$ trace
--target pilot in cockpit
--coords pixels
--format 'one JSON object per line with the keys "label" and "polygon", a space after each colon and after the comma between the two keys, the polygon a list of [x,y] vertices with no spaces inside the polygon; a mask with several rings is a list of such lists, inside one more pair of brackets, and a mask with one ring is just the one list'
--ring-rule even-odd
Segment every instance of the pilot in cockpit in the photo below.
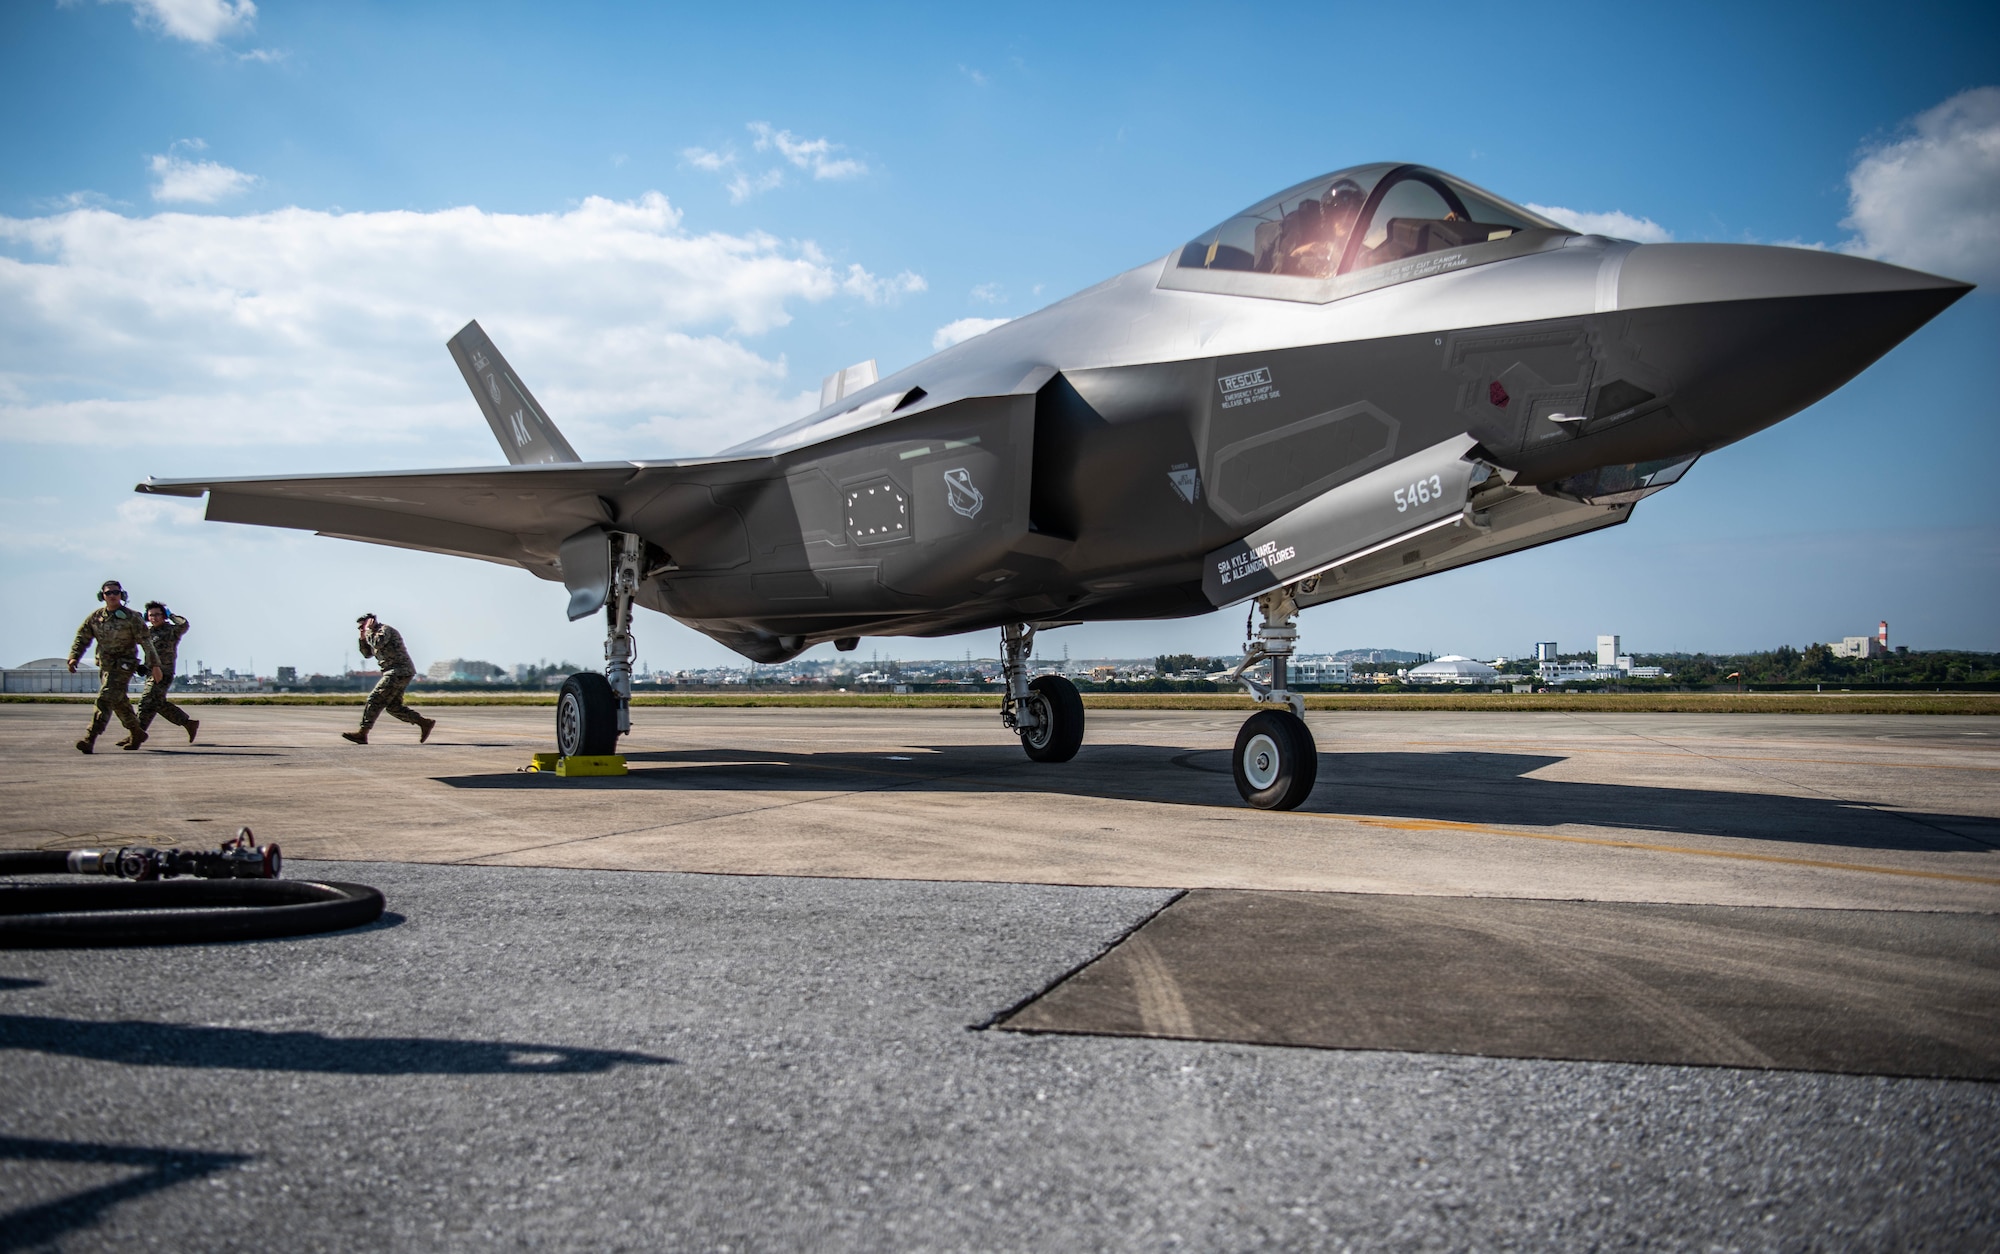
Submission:
{"label": "pilot in cockpit", "polygon": [[1261,269],[1297,277],[1328,278],[1335,275],[1365,197],[1359,185],[1346,178],[1334,182],[1321,197],[1305,199],[1277,225],[1276,239]]}

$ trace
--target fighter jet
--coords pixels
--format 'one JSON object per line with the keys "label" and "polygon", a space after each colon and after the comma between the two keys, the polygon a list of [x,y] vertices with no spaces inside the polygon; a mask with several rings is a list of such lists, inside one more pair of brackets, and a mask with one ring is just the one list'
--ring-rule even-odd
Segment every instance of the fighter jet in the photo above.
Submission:
{"label": "fighter jet", "polygon": [[1319,759],[1287,670],[1303,609],[1626,522],[1641,500],[1678,482],[1702,455],[1793,415],[1833,391],[1967,292],[1970,285],[1852,256],[1771,246],[1635,243],[1572,230],[1453,176],[1417,165],[1380,163],[1328,173],[1261,201],[1164,256],[882,378],[871,360],[828,376],[814,414],[708,458],[582,462],[476,321],[447,345],[511,464],[505,467],[263,478],[148,480],[138,491],[208,499],[205,517],[492,560],[565,584],[570,618],[605,615],[605,670],[569,676],[558,699],[557,744],[563,754],[611,753],[629,726],[633,606],[665,613],[761,663],[784,661],[823,641],[851,650],[861,637],[1000,630],[1005,684],[1000,718],[1037,762],[1068,761],[1083,741],[1084,706],[1068,679],[1029,673],[1034,634],[1063,624],[1192,616],[1251,601],[1252,637],[1232,674],[1258,706],[1236,738],[1232,774],[1249,805],[1288,810],[1311,793]]}

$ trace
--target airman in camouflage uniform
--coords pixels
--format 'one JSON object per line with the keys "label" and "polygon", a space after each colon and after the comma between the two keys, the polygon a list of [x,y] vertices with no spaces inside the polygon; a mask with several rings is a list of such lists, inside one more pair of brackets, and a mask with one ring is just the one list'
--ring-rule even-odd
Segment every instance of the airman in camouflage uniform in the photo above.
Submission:
{"label": "airman in camouflage uniform", "polygon": [[124,606],[125,593],[118,581],[105,581],[97,597],[104,604],[85,619],[76,634],[66,663],[73,674],[85,650],[94,642],[102,681],[87,734],[75,744],[80,753],[93,753],[95,742],[114,714],[130,734],[119,746],[135,751],[147,738],[132,708],[127,693],[128,684],[140,666],[140,651],[155,682],[163,675],[154,643],[141,617]]}
{"label": "airman in camouflage uniform", "polygon": [[149,601],[145,607],[145,618],[159,664],[160,676],[149,680],[142,694],[138,709],[139,726],[143,732],[157,715],[184,729],[190,742],[194,742],[200,721],[189,718],[185,711],[166,697],[176,675],[178,643],[190,628],[185,617],[172,614],[161,602]]}
{"label": "airman in camouflage uniform", "polygon": [[414,665],[398,631],[391,626],[380,623],[371,612],[356,619],[359,630],[359,651],[362,657],[376,659],[382,674],[364,708],[359,731],[340,734],[356,744],[366,744],[369,731],[383,712],[420,728],[420,743],[426,742],[436,723],[405,706],[401,697],[416,674]]}

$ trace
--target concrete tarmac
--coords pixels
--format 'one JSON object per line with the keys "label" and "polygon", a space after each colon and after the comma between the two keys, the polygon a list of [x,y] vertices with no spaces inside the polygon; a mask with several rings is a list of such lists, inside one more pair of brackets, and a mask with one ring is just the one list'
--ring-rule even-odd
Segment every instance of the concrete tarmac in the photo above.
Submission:
{"label": "concrete tarmac", "polygon": [[[1098,711],[1076,762],[1038,767],[981,711],[640,710],[627,779],[565,781],[516,771],[548,741],[548,709],[449,708],[431,745],[390,724],[364,749],[337,740],[350,709],[210,707],[193,747],[162,734],[139,753],[75,754],[80,709],[0,705],[0,845],[209,844],[245,823],[287,847],[292,873],[375,883],[392,913],[372,929],[291,941],[142,951],[0,952],[0,1249],[191,1248],[1376,1248],[1976,1248],[2000,1243],[2000,1087],[1977,1081],[1270,1045],[994,1030],[1008,1012],[1069,994],[1204,890],[1555,901],[1615,903],[1942,913],[1975,932],[2000,916],[2000,740],[1981,718],[1316,714],[1322,781],[1306,812],[1277,816],[1242,809],[1226,772],[1234,715]],[[1699,910],[1676,925],[1700,944]]]}
{"label": "concrete tarmac", "polygon": [[386,721],[366,748],[340,741],[355,712],[337,707],[209,707],[196,745],[162,723],[140,752],[75,753],[80,708],[7,704],[0,722],[12,769],[0,781],[0,843],[21,847],[210,840],[246,824],[296,857],[557,867],[1155,887],[1276,889],[1878,909],[2000,911],[2000,737],[1987,719],[1973,717],[1372,713],[1311,715],[1323,757],[1319,785],[1304,810],[1278,815],[1246,809],[1229,778],[1228,753],[1241,717],[1213,712],[1094,711],[1080,757],[1058,766],[1030,762],[987,710],[640,709],[625,747],[633,772],[625,778],[565,780],[519,770],[551,740],[552,711],[544,708],[439,708],[440,729],[421,747],[412,727]]}

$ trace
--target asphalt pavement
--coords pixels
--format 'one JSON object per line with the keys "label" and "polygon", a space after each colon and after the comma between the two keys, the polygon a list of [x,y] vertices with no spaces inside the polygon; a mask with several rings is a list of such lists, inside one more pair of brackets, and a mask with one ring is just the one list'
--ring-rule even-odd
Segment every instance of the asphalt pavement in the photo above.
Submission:
{"label": "asphalt pavement", "polygon": [[370,882],[387,892],[392,915],[369,930],[280,942],[143,951],[16,951],[0,956],[0,1249],[1122,1249],[1982,1248],[2000,1241],[2000,1089],[1990,1084],[1739,1069],[1559,1062],[1008,1032],[985,1025],[1103,952],[1174,898],[1165,890],[347,863],[294,865],[291,873]]}

